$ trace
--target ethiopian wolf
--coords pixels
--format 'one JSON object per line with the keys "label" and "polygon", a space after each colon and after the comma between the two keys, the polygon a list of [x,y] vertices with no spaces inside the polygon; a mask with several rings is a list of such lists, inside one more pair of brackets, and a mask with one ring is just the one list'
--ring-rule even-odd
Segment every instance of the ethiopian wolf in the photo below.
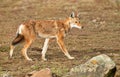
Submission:
{"label": "ethiopian wolf", "polygon": [[70,55],[67,50],[64,43],[63,38],[64,38],[66,33],[70,31],[73,27],[80,29],[82,28],[81,23],[80,25],[80,21],[77,15],[73,12],[71,13],[73,14],[69,15],[71,16],[63,20],[32,20],[22,23],[19,27],[17,31],[17,33],[16,37],[12,42],[10,48],[10,57],[12,57],[13,51],[15,47],[15,45],[17,45],[19,43],[23,41],[24,42],[25,42],[24,46],[22,50],[22,53],[26,60],[33,60],[29,58],[27,54],[27,50],[31,44],[35,39],[38,36],[42,38],[45,38],[45,40],[42,52],[42,59],[44,60],[48,60],[45,57],[46,52],[48,47],[49,40],[53,38],[55,38],[56,39],[58,44],[62,51],[68,58],[69,59],[74,59],[74,57],[70,56]]}

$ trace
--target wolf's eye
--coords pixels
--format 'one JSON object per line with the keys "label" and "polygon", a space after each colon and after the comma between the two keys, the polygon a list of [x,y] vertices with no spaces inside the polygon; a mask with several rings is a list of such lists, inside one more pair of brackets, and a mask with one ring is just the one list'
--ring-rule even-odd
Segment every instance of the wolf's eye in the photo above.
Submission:
{"label": "wolf's eye", "polygon": [[77,23],[77,21],[74,22]]}

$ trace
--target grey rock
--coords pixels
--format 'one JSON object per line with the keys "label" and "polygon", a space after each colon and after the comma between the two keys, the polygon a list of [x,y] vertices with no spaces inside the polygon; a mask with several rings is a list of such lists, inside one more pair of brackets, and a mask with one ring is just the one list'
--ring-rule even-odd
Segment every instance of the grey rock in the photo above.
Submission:
{"label": "grey rock", "polygon": [[114,77],[116,70],[116,65],[112,59],[106,55],[104,54],[100,55],[97,55],[99,56],[94,57],[88,61],[84,64],[79,65],[71,69],[70,72],[63,76],[64,77]]}

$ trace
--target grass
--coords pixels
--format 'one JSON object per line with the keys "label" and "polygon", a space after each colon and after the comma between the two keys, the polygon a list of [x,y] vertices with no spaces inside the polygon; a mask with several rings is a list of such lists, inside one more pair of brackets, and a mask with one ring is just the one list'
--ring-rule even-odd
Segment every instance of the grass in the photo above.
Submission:
{"label": "grass", "polygon": [[[4,73],[5,71],[9,71],[12,76],[17,77],[22,77],[27,73],[35,70],[39,70],[45,68],[50,68],[52,72],[57,74],[58,76],[62,76],[66,74],[72,67],[79,65],[85,62],[92,57],[101,54],[106,54],[110,56],[115,62],[117,66],[117,72],[116,77],[120,76],[119,72],[120,73],[119,69],[120,69],[119,63],[120,55],[120,43],[119,45],[120,39],[119,40],[120,33],[120,22],[119,24],[120,18],[120,12],[118,9],[113,7],[109,5],[106,5],[103,3],[98,4],[93,2],[88,2],[92,0],[90,0],[87,2],[82,1],[82,0],[75,3],[71,1],[65,1],[61,0],[61,1],[56,0],[56,1],[57,2],[48,0],[48,2],[41,2],[41,0],[29,0],[28,2],[24,2],[24,0],[11,0],[3,1],[5,0],[0,0],[1,1],[0,6],[0,74]],[[23,21],[31,19],[37,19],[41,20],[42,19],[63,19],[67,17],[73,10],[77,10],[80,13],[81,23],[84,27],[85,28],[81,30],[73,29],[69,32],[65,39],[65,43],[67,48],[71,55],[75,57],[77,59],[73,60],[68,60],[61,51],[58,46],[56,42],[56,41],[51,42],[49,46],[49,48],[47,54],[48,61],[45,62],[41,60],[41,49],[43,45],[44,39],[38,39],[33,43],[31,47],[28,51],[29,57],[30,57],[35,60],[33,62],[29,62],[25,60],[21,54],[21,49],[24,45],[22,44],[16,47],[16,48],[14,52],[12,60],[8,58],[9,51],[9,47],[12,40],[15,36],[16,31],[18,27]],[[115,54],[116,55],[111,55],[111,54]],[[119,56],[114,56],[117,55]]]}
{"label": "grass", "polygon": [[7,46],[1,46],[0,48],[0,52],[6,52],[10,50],[11,49]]}

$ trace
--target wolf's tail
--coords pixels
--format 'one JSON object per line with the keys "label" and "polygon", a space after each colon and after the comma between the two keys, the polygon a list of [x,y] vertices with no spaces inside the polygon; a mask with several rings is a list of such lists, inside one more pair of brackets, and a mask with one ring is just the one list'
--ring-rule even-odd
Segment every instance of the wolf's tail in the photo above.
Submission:
{"label": "wolf's tail", "polygon": [[16,38],[12,41],[12,45],[15,45],[23,41],[24,40],[24,36],[21,34],[17,34]]}
{"label": "wolf's tail", "polygon": [[18,29],[17,32],[17,34],[15,38],[12,42],[11,44],[14,46],[15,45],[23,41],[24,40],[23,29],[24,31],[24,26],[25,25],[21,24]]}

